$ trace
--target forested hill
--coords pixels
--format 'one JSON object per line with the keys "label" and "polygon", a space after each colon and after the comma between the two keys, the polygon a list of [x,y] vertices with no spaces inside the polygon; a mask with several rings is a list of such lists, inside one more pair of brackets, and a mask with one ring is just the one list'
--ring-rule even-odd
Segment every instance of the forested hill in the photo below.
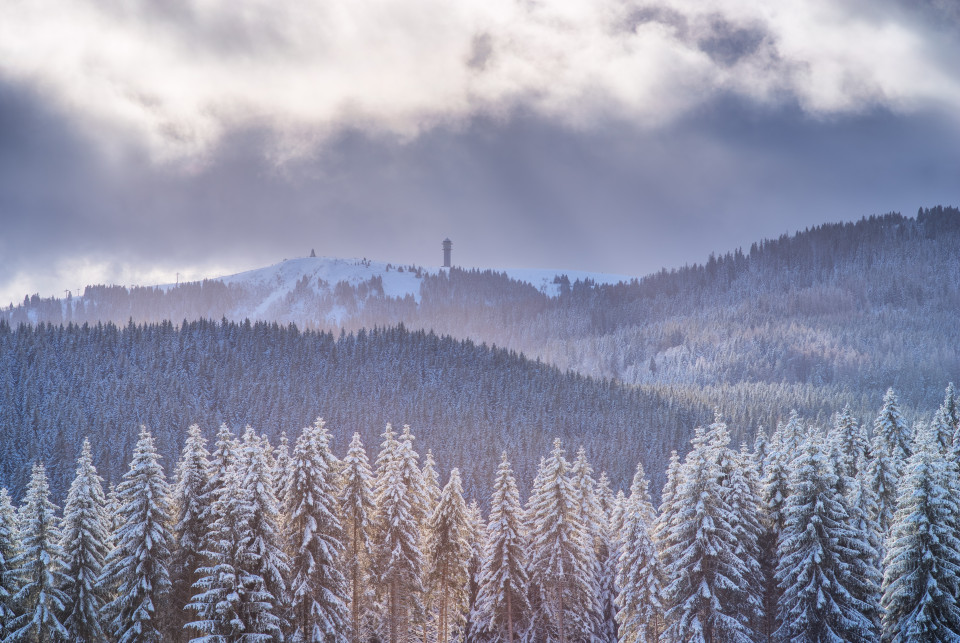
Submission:
{"label": "forested hill", "polygon": [[712,410],[694,406],[675,407],[652,391],[637,390],[559,370],[511,351],[399,328],[336,335],[274,324],[200,321],[182,324],[66,326],[20,326],[17,330],[0,321],[0,485],[19,498],[28,481],[32,462],[45,463],[56,495],[63,498],[84,436],[92,440],[95,464],[108,481],[117,482],[128,462],[141,424],[151,428],[167,467],[175,461],[188,426],[197,422],[211,439],[222,422],[238,430],[249,424],[276,442],[283,430],[293,436],[319,416],[326,419],[338,451],[344,451],[352,433],[359,430],[365,443],[376,446],[387,422],[411,425],[421,452],[431,449],[445,466],[461,468],[466,486],[485,501],[502,450],[510,451],[526,481],[532,479],[539,458],[548,452],[555,437],[575,448],[581,444],[598,470],[607,470],[615,486],[627,488],[637,461],[643,461],[659,485],[670,445],[683,445],[694,426],[712,418]]}
{"label": "forested hill", "polygon": [[88,287],[84,295],[67,300],[31,298],[2,312],[12,327],[22,322],[151,322],[167,319],[261,319],[335,331],[398,325],[504,346],[567,370],[657,388],[677,406],[720,406],[737,425],[773,424],[791,408],[826,423],[828,414],[848,403],[865,419],[889,385],[897,387],[906,410],[933,409],[947,381],[960,379],[960,210],[940,207],[920,211],[915,218],[892,214],[867,218],[854,223],[828,224],[709,259],[701,264],[616,284],[558,277],[555,283],[534,285],[498,271],[428,269],[362,262],[348,270],[338,260],[302,259],[221,280],[154,288]]}

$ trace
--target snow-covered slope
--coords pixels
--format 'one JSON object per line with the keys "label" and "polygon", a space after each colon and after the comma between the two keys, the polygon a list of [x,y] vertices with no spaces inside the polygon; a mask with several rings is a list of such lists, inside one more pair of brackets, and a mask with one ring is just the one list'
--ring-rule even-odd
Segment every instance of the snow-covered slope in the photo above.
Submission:
{"label": "snow-covered slope", "polygon": [[[439,267],[400,266],[371,260],[321,257],[289,259],[267,267],[214,278],[225,283],[268,288],[273,292],[272,297],[279,298],[292,290],[298,281],[306,277],[315,290],[321,279],[331,287],[342,281],[354,286],[376,277],[381,277],[385,297],[402,297],[410,295],[419,302],[421,281],[425,274],[436,274],[444,269]],[[624,275],[581,271],[542,269],[492,269],[507,274],[511,279],[531,284],[540,291],[550,296],[558,296],[560,287],[553,282],[556,276],[565,275],[573,283],[578,280],[591,280],[596,283],[613,284],[634,279]]]}

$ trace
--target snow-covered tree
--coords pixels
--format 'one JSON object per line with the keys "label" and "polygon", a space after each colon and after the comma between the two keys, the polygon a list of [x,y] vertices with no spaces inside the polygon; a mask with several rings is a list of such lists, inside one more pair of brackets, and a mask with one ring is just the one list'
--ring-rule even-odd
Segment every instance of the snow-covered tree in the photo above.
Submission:
{"label": "snow-covered tree", "polygon": [[466,505],[463,499],[459,470],[455,468],[451,471],[448,483],[444,486],[429,523],[429,536],[425,548],[429,570],[427,581],[431,597],[431,603],[437,607],[438,613],[437,631],[439,643],[447,643],[453,631],[462,624],[468,605],[469,580],[468,566],[472,552],[470,542],[470,528]]}
{"label": "snow-covered tree", "polygon": [[20,516],[20,539],[22,548],[18,556],[11,561],[12,571],[19,582],[18,590],[13,599],[17,615],[5,625],[9,633],[3,643],[31,642],[46,643],[69,639],[69,633],[61,622],[68,598],[61,589],[68,581],[62,570],[63,552],[60,545],[61,536],[56,517],[57,508],[51,501],[48,481],[43,464],[35,464]]}
{"label": "snow-covered tree", "polygon": [[753,464],[756,474],[758,480],[762,481],[765,476],[765,470],[770,448],[769,438],[765,429],[762,426],[757,429],[754,441],[752,456]]}
{"label": "snow-covered tree", "polygon": [[530,501],[529,559],[531,584],[539,593],[540,624],[535,624],[538,638],[548,642],[585,641],[593,637],[593,615],[597,613],[595,587],[591,573],[590,542],[579,516],[577,493],[570,479],[570,466],[565,458],[562,443],[556,439],[552,453],[544,462]]}
{"label": "snow-covered tree", "polygon": [[586,457],[586,450],[581,445],[570,471],[570,477],[575,493],[579,521],[583,527],[585,555],[588,564],[587,578],[592,588],[591,592],[595,597],[595,612],[589,615],[592,621],[591,630],[598,639],[606,641],[615,636],[616,622],[606,623],[603,618],[608,604],[613,602],[612,583],[605,589],[602,576],[603,566],[609,553],[609,543],[607,539],[607,518],[603,513],[596,494],[596,483],[592,474],[592,467]]}
{"label": "snow-covered tree", "polygon": [[944,456],[935,427],[920,434],[908,463],[898,498],[898,505],[889,541],[883,584],[883,641],[897,642],[960,641],[960,541],[957,529],[960,518],[960,507],[955,496],[957,467]]}
{"label": "snow-covered tree", "polygon": [[6,488],[0,488],[0,641],[3,641],[10,632],[8,626],[13,620],[16,614],[13,598],[18,590],[19,585],[13,565],[14,560],[20,552],[19,530],[16,513]]}
{"label": "snow-covered tree", "polygon": [[631,494],[623,509],[623,523],[620,538],[622,551],[617,564],[617,584],[619,591],[616,601],[618,608],[616,619],[619,626],[619,640],[623,643],[654,643],[659,640],[659,634],[664,608],[662,601],[662,574],[656,549],[649,535],[647,510],[645,506],[646,482],[642,465],[638,465],[631,488]]}
{"label": "snow-covered tree", "polygon": [[896,509],[897,495],[897,487],[900,477],[903,464],[895,456],[891,455],[887,446],[879,436],[874,436],[871,451],[872,456],[868,461],[865,476],[876,503],[876,514],[872,517],[877,523],[882,534],[888,534]]}
{"label": "snow-covered tree", "polygon": [[377,459],[376,498],[377,514],[375,524],[375,557],[373,567],[379,591],[386,605],[386,618],[389,643],[396,643],[405,640],[409,631],[423,620],[423,559],[420,528],[423,520],[423,499],[416,495],[422,491],[422,478],[410,440],[398,441],[389,423],[383,435],[382,447]]}
{"label": "snow-covered tree", "polygon": [[62,535],[63,569],[66,581],[62,588],[67,600],[63,623],[69,634],[70,640],[79,643],[98,643],[106,639],[101,622],[101,611],[105,601],[104,590],[98,584],[106,555],[109,551],[111,523],[101,479],[93,465],[89,440],[85,439],[82,446],[75,477],[68,494],[65,506]]}
{"label": "snow-covered tree", "polygon": [[331,468],[334,461],[329,451],[329,435],[321,419],[312,426],[305,428],[296,442],[292,458],[292,467],[286,500],[288,551],[290,561],[291,641],[309,643],[348,640],[349,618],[346,604],[347,584],[342,572],[344,536],[336,500],[336,472]]}
{"label": "snow-covered tree", "polygon": [[254,536],[252,525],[253,504],[250,491],[246,488],[241,477],[245,472],[239,466],[227,471],[223,487],[213,507],[216,519],[206,540],[208,547],[204,553],[209,564],[196,570],[200,577],[194,586],[199,590],[188,607],[196,613],[196,618],[187,625],[199,635],[192,640],[196,643],[259,643],[281,639],[281,622],[276,614],[277,600],[267,590],[263,576],[259,572],[260,558],[253,544]]}
{"label": "snow-covered tree", "polygon": [[866,436],[854,417],[848,405],[836,417],[834,425],[829,436],[829,442],[839,455],[839,468],[836,473],[851,479],[859,474],[858,465],[861,461],[865,461],[869,454],[869,443]]}
{"label": "snow-covered tree", "polygon": [[340,512],[343,522],[345,545],[344,549],[345,573],[349,588],[351,615],[351,642],[356,643],[365,640],[366,626],[371,617],[373,599],[368,590],[370,585],[369,576],[373,550],[371,536],[375,507],[373,499],[373,477],[368,458],[359,433],[354,433],[346,456],[343,460],[342,479],[343,483],[340,498]]}
{"label": "snow-covered tree", "polygon": [[874,437],[873,454],[876,458],[878,448],[892,459],[895,465],[895,470],[899,473],[910,454],[910,446],[912,433],[908,427],[900,409],[898,399],[894,389],[889,388],[883,399],[883,405],[874,423],[873,433]]}
{"label": "snow-covered tree", "polygon": [[286,490],[286,486],[288,482],[291,465],[289,443],[286,431],[282,431],[278,445],[274,451],[274,490],[275,496],[279,499],[285,498]]}
{"label": "snow-covered tree", "polygon": [[170,492],[151,433],[143,426],[129,468],[116,490],[121,506],[119,512],[120,526],[115,536],[115,547],[107,556],[103,577],[104,586],[115,590],[115,598],[104,607],[105,614],[111,617],[111,630],[118,643],[158,643],[163,640],[163,613],[168,604],[170,587],[169,567],[172,536],[170,528],[171,514],[169,503]]}
{"label": "snow-covered tree", "polygon": [[477,602],[478,622],[485,624],[485,629],[508,643],[513,643],[526,629],[530,615],[528,588],[527,559],[519,494],[507,454],[503,453],[495,480],[491,503],[491,508],[479,581],[480,588]]}
{"label": "snow-covered tree", "polygon": [[254,562],[252,572],[263,579],[265,593],[269,596],[265,599],[274,606],[273,613],[279,616],[280,608],[287,603],[286,577],[289,573],[289,561],[284,550],[283,536],[281,532],[279,504],[274,492],[273,467],[264,441],[249,426],[244,435],[240,456],[244,469],[238,472],[245,499],[249,504],[247,511],[251,536],[250,546]]}
{"label": "snow-covered tree", "polygon": [[708,643],[712,641],[749,642],[753,640],[753,634],[743,614],[744,601],[748,600],[749,570],[738,555],[738,544],[734,536],[729,493],[722,483],[719,447],[730,440],[722,423],[715,422],[708,430],[701,427],[697,429],[689,452],[680,471],[680,479],[672,502],[674,515],[665,536],[663,562],[670,567],[671,580],[665,590],[667,625],[664,638],[672,642]]}
{"label": "snow-covered tree", "polygon": [[777,641],[793,643],[869,643],[877,640],[876,626],[869,616],[874,606],[865,605],[851,590],[853,580],[849,576],[858,569],[855,562],[861,553],[849,545],[859,534],[849,526],[850,516],[843,497],[838,494],[836,477],[819,436],[813,434],[808,437],[795,461],[791,479],[791,492],[786,504],[786,519],[780,543],[777,577],[782,593],[779,605],[780,626],[776,634]]}
{"label": "snow-covered tree", "polygon": [[208,483],[210,465],[206,442],[198,425],[188,427],[187,438],[177,465],[172,502],[175,524],[173,531],[174,539],[170,568],[171,586],[170,604],[171,608],[169,635],[175,642],[185,641],[189,635],[183,628],[192,616],[186,609],[195,592],[194,585],[200,578],[197,570],[206,564],[203,552],[205,539],[212,526],[205,521],[212,515],[204,504],[204,496]]}

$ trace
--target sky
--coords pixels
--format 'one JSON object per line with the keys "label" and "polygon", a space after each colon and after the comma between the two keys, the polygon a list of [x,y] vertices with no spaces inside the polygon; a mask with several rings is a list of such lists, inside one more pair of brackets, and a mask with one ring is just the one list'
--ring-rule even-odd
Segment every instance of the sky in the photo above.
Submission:
{"label": "sky", "polygon": [[640,275],[689,263],[809,226],[895,211],[913,215],[919,207],[960,204],[960,3],[950,0],[417,0],[168,0],[159,3],[122,0],[10,0],[0,5],[0,303],[21,302],[25,294],[62,295],[90,283],[151,284],[231,273],[310,253],[437,266],[442,238],[453,239],[454,264],[483,268],[552,268]]}

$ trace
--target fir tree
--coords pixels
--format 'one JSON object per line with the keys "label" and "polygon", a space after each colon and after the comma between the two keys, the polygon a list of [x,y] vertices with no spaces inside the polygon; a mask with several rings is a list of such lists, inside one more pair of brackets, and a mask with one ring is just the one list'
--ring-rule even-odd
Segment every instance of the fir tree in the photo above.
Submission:
{"label": "fir tree", "polygon": [[477,604],[478,621],[484,624],[486,629],[508,643],[513,643],[526,629],[530,614],[528,591],[527,559],[519,494],[507,454],[503,453],[494,484],[484,553],[481,566]]}
{"label": "fir tree", "polygon": [[659,640],[660,625],[664,609],[662,602],[662,574],[657,553],[649,534],[645,505],[646,485],[642,465],[638,465],[631,489],[631,493],[623,512],[623,523],[620,539],[622,549],[617,566],[617,585],[619,589],[616,602],[619,609],[616,618],[619,628],[619,640],[623,643],[654,643]]}
{"label": "fir tree", "polygon": [[358,643],[366,638],[364,623],[371,618],[372,600],[367,590],[369,586],[369,569],[373,554],[371,535],[375,506],[373,501],[372,474],[367,456],[359,433],[354,433],[348,452],[343,461],[343,485],[340,497],[340,511],[343,521],[345,540],[345,569],[349,589],[351,613],[351,642]]}
{"label": "fir tree", "polygon": [[837,480],[819,438],[812,434],[804,444],[791,474],[791,493],[786,504],[786,520],[780,544],[777,577],[782,593],[779,606],[780,626],[776,634],[777,640],[792,643],[855,643],[876,641],[876,627],[867,614],[873,607],[864,604],[851,591],[851,574],[858,569],[853,563],[860,553],[848,545],[858,535],[849,525],[850,518],[844,499],[837,493]]}
{"label": "fir tree", "polygon": [[0,641],[3,641],[10,632],[8,628],[16,615],[15,606],[13,599],[19,588],[19,584],[13,564],[20,552],[19,530],[16,513],[6,488],[0,488]]}
{"label": "fir tree", "polygon": [[67,580],[62,589],[67,599],[65,615],[63,622],[71,640],[77,643],[98,643],[106,639],[101,622],[100,613],[105,602],[104,590],[98,583],[110,545],[110,518],[100,476],[93,465],[89,441],[84,439],[74,481],[70,488],[64,510],[62,545],[64,556],[63,570]]}
{"label": "fir tree", "polygon": [[939,438],[934,429],[920,435],[914,454],[910,457],[898,499],[898,506],[890,538],[883,584],[883,640],[894,642],[933,642],[960,640],[960,605],[956,602],[960,591],[960,540],[957,535],[960,507],[955,496],[957,469],[956,464],[948,461],[942,453]]}
{"label": "fir tree", "polygon": [[286,500],[288,550],[291,563],[289,590],[291,605],[291,642],[348,641],[349,619],[346,603],[346,581],[343,575],[341,554],[343,550],[344,536],[336,502],[335,472],[331,468],[334,461],[329,451],[329,436],[321,419],[312,426],[305,428],[296,442]]}
{"label": "fir tree", "polygon": [[36,464],[33,469],[20,519],[21,552],[11,562],[13,575],[19,580],[19,588],[13,599],[17,615],[5,625],[9,633],[3,643],[17,643],[24,640],[33,643],[45,643],[69,639],[69,633],[61,622],[68,598],[60,589],[69,581],[62,571],[63,552],[60,546],[61,535],[56,518],[56,507],[49,499],[50,492],[44,465]]}
{"label": "fir tree", "polygon": [[542,611],[543,627],[537,626],[537,636],[548,642],[584,641],[594,635],[592,615],[597,613],[595,587],[591,573],[591,555],[588,537],[579,517],[578,497],[569,476],[570,464],[566,461],[560,440],[555,440],[554,448],[538,476],[540,480],[531,498],[530,559],[530,581],[540,594],[539,607]]}
{"label": "fir tree", "polygon": [[107,557],[104,572],[105,586],[116,589],[115,598],[104,607],[105,613],[112,617],[111,629],[118,643],[158,643],[165,638],[162,631],[164,626],[162,610],[167,603],[170,589],[169,565],[172,536],[169,526],[171,515],[169,504],[169,490],[150,431],[142,427],[128,471],[117,488],[118,499],[121,505],[119,512],[120,526],[115,536],[115,547]]}
{"label": "fir tree", "polygon": [[469,576],[468,567],[472,553],[469,541],[470,529],[466,506],[463,499],[459,470],[455,468],[451,472],[449,482],[444,487],[429,523],[429,537],[425,549],[427,554],[430,572],[427,579],[434,604],[438,604],[438,643],[448,643],[452,632],[461,624],[468,607]]}
{"label": "fir tree", "polygon": [[175,516],[174,539],[170,568],[171,584],[171,615],[170,636],[175,641],[185,641],[187,637],[184,627],[191,617],[186,608],[195,592],[194,585],[201,578],[197,570],[206,564],[203,552],[205,539],[213,526],[205,521],[211,517],[209,508],[204,506],[204,495],[209,482],[210,465],[206,442],[197,424],[188,427],[188,435],[176,471],[176,480],[172,501],[172,508]]}

